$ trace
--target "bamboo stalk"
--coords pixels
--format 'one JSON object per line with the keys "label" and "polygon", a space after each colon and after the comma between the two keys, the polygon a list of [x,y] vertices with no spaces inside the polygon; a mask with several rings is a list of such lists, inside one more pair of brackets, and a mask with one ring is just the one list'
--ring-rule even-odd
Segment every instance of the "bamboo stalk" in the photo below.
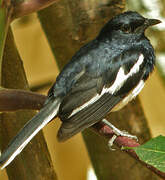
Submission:
{"label": "bamboo stalk", "polygon": [[[33,180],[31,179],[40,180],[44,179],[49,180],[55,180],[57,179],[48,150],[47,145],[44,139],[43,133],[41,131],[31,142],[19,156],[6,168],[9,180]],[[7,37],[4,54],[3,58],[2,69],[2,85],[7,88],[24,89],[28,90],[28,86],[22,62],[15,46],[13,36],[11,30],[10,30]],[[5,149],[9,141],[15,136],[19,129],[23,127],[26,122],[34,116],[35,112],[31,111],[22,110],[17,112],[7,113],[2,113],[0,116],[0,145],[1,149]]]}

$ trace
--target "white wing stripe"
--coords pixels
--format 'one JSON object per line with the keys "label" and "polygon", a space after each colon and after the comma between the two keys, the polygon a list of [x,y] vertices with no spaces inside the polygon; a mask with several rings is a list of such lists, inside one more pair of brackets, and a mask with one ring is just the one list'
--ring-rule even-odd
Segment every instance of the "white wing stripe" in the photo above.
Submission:
{"label": "white wing stripe", "polygon": [[69,117],[67,118],[69,118],[86,107],[92,104],[98,100],[102,95],[108,92],[109,93],[113,94],[119,90],[123,85],[126,80],[131,76],[139,71],[140,66],[142,63],[144,59],[144,58],[143,54],[140,54],[139,58],[136,63],[131,69],[129,73],[126,75],[125,76],[123,67],[120,68],[118,72],[115,80],[112,86],[108,88],[103,87],[101,94],[97,94],[87,102],[81,106],[73,110]]}
{"label": "white wing stripe", "polygon": [[131,76],[139,71],[140,66],[142,63],[144,59],[144,58],[143,54],[140,54],[139,58],[135,65],[131,68],[130,72],[126,75],[125,76],[123,67],[120,67],[120,68],[115,81],[111,87],[110,88],[110,93],[114,94],[116,92],[121,88],[126,80]]}

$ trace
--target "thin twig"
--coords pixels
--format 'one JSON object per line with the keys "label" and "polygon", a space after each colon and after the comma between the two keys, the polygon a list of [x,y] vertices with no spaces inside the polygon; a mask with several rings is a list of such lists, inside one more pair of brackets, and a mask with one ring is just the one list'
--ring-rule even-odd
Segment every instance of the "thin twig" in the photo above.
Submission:
{"label": "thin twig", "polygon": [[34,12],[36,12],[49,6],[54,3],[60,1],[58,0],[23,0],[25,1],[21,1],[18,3],[13,4],[14,8],[12,18],[13,21],[16,18],[24,16]]}
{"label": "thin twig", "polygon": [[[22,109],[32,109],[39,110],[43,105],[46,99],[46,96],[40,94],[22,90],[14,90],[4,89],[0,89],[0,111],[12,111]],[[103,123],[101,122],[99,122],[91,127],[91,129],[95,131],[98,134],[104,137],[109,139],[114,135],[115,135],[112,129]],[[128,149],[123,151],[127,152],[131,157],[132,157],[149,169],[160,177],[164,179],[165,179],[165,173],[159,171],[159,170],[152,166],[140,160],[136,153],[133,149]],[[134,140],[127,137],[118,136],[115,140],[114,143],[116,145],[120,148],[123,147],[135,147],[140,146],[140,144]]]}

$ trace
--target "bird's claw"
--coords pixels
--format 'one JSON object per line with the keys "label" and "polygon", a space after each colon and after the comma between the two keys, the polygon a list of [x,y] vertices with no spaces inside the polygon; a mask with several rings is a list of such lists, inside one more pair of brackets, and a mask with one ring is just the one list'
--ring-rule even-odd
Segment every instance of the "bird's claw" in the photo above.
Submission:
{"label": "bird's claw", "polygon": [[138,140],[137,136],[129,134],[126,130],[125,132],[125,130],[121,131],[118,129],[118,132],[116,132],[114,131],[115,134],[117,134],[117,136],[121,136],[126,137],[133,139],[135,139],[137,142]]}
{"label": "bird's claw", "polygon": [[118,136],[127,137],[133,139],[135,139],[137,142],[138,140],[137,136],[129,134],[127,131],[122,131],[115,127],[115,126],[105,119],[103,119],[102,122],[104,123],[111,128],[112,128],[113,131],[115,135],[114,134],[110,140],[109,139],[108,146],[110,150],[116,150],[112,148],[114,142],[117,137]]}
{"label": "bird's claw", "polygon": [[138,140],[137,136],[129,134],[127,131],[122,131],[118,130],[120,131],[120,135],[119,133],[114,133],[116,134],[112,136],[112,137],[108,142],[108,146],[110,150],[114,151],[116,149],[112,148],[114,142],[118,136],[127,137],[131,139],[135,139],[137,142]]}

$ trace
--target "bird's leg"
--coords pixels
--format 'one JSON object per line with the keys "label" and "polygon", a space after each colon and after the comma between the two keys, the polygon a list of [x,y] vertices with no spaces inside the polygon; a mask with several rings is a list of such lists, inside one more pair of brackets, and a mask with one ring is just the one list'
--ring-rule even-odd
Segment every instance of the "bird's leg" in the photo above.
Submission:
{"label": "bird's leg", "polygon": [[114,142],[117,137],[117,135],[113,135],[112,137],[108,142],[108,146],[110,150],[114,151],[116,149],[112,148]]}
{"label": "bird's leg", "polygon": [[111,128],[115,134],[115,136],[114,134],[110,140],[109,139],[108,145],[111,150],[113,150],[115,149],[112,149],[113,143],[117,137],[118,136],[122,136],[137,140],[139,139],[135,136],[133,135],[132,135],[125,131],[122,131],[115,127],[115,126],[105,119],[103,119],[102,122]]}

